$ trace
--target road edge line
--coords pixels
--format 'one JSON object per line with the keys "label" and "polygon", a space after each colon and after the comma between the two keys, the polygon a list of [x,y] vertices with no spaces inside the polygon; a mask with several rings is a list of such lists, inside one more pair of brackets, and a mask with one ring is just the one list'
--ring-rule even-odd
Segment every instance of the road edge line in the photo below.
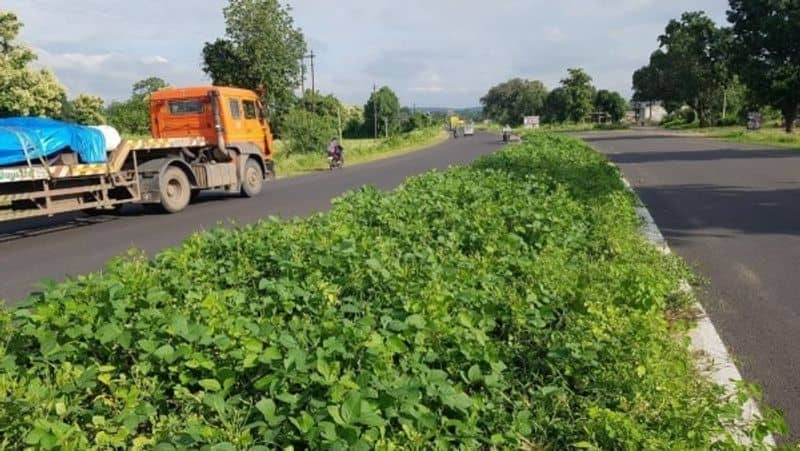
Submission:
{"label": "road edge line", "polygon": [[[695,357],[696,366],[700,373],[710,378],[712,382],[723,387],[727,396],[733,395],[736,391],[736,385],[743,380],[740,372],[717,330],[706,311],[695,295],[694,290],[686,280],[681,280],[679,290],[692,295],[694,302],[694,306],[700,314],[695,327],[689,332],[690,344],[690,350]],[[667,255],[674,254],[648,209],[629,182],[624,176],[620,168],[615,165],[611,164],[617,171],[626,188],[635,198],[637,202],[636,211],[643,224],[641,229],[642,235],[660,251]],[[750,424],[755,420],[763,417],[756,401],[751,397],[742,405],[742,421],[746,424]],[[751,444],[748,438],[743,436],[739,431],[731,431],[741,444],[747,446]],[[769,434],[764,440],[763,444],[772,447],[777,447],[773,434]]]}

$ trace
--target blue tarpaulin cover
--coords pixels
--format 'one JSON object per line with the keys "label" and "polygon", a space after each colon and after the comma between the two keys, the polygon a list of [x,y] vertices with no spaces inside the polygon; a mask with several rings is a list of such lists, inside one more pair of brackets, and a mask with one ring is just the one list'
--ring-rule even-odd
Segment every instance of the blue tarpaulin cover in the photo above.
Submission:
{"label": "blue tarpaulin cover", "polygon": [[100,130],[45,118],[19,117],[17,118],[0,118],[0,166],[6,166],[27,163],[26,153],[35,165],[40,157],[50,157],[68,148],[77,153],[80,161],[87,164],[94,163],[103,163],[107,161],[105,138]]}

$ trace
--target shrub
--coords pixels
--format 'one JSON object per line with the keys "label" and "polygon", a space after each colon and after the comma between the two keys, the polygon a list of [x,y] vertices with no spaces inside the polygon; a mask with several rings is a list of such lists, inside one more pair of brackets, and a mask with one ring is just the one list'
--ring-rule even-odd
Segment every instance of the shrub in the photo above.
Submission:
{"label": "shrub", "polygon": [[331,118],[321,116],[312,113],[300,108],[292,109],[286,116],[282,126],[282,137],[286,144],[284,151],[290,155],[294,154],[319,153],[325,152],[328,143],[337,133]]}
{"label": "shrub", "polygon": [[[575,139],[541,134],[467,167],[415,177],[391,194],[367,187],[338,200],[330,213],[288,223],[271,220],[235,231],[217,230],[199,235],[149,261],[138,257],[116,260],[104,272],[50,287],[28,305],[13,312],[0,311],[0,445],[78,449],[142,447],[228,449],[534,449],[733,449],[727,428],[741,413],[737,400],[722,401],[720,388],[697,376],[679,328],[665,314],[686,301],[672,296],[686,269],[675,259],[664,256],[640,238],[634,200],[607,161]],[[756,440],[763,429],[749,431]]]}

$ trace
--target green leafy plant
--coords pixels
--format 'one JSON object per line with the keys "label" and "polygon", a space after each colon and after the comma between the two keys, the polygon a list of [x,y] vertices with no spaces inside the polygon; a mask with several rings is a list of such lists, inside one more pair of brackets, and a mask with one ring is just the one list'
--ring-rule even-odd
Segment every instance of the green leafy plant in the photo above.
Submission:
{"label": "green leafy plant", "polygon": [[[735,449],[729,428],[741,415],[739,399],[724,400],[722,390],[696,373],[679,323],[667,320],[669,311],[686,306],[672,295],[687,271],[677,259],[663,256],[640,237],[634,199],[625,189],[616,171],[587,146],[572,138],[536,133],[524,143],[462,167],[412,178],[392,194],[366,187],[337,200],[331,212],[289,222],[273,219],[234,231],[216,230],[200,234],[150,260],[135,254],[111,262],[104,272],[50,286],[20,309],[0,312],[0,447],[52,449],[323,449]],[[744,430],[757,442],[768,430],[781,430],[780,421],[772,418]]]}

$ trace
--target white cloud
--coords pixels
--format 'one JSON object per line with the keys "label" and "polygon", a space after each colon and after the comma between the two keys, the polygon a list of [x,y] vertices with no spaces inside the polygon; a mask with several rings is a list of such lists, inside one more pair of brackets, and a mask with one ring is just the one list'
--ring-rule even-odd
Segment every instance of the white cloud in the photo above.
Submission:
{"label": "white cloud", "polygon": [[169,63],[169,60],[161,56],[156,55],[154,56],[150,56],[144,57],[140,59],[141,63],[148,65],[161,64],[165,64]]}
{"label": "white cloud", "polygon": [[39,48],[37,52],[39,57],[36,65],[54,70],[62,83],[66,86],[70,96],[86,93],[97,94],[108,100],[121,100],[129,97],[133,82],[152,76],[158,76],[175,85],[203,83],[207,81],[200,71],[178,64],[174,64],[164,57],[156,55],[141,57],[119,53],[102,53],[98,54],[80,53],[52,53]]}

